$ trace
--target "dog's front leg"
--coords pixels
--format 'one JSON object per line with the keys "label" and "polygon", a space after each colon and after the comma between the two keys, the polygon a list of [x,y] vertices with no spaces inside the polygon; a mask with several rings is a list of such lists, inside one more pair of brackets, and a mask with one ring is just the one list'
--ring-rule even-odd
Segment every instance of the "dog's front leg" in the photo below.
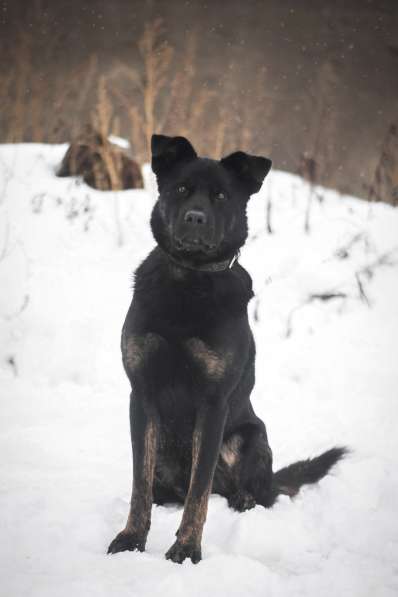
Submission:
{"label": "dog's front leg", "polygon": [[201,541],[203,528],[207,513],[209,496],[211,491],[214,472],[219,453],[227,411],[227,406],[221,403],[213,404],[208,403],[199,410],[194,430],[192,446],[192,464],[190,484],[184,507],[183,517],[177,535],[177,540],[166,554],[166,558],[181,564],[187,557],[194,563],[201,561]]}
{"label": "dog's front leg", "polygon": [[133,456],[133,487],[129,515],[125,529],[119,533],[109,546],[108,553],[115,553],[127,550],[133,550],[144,551],[148,532],[150,527],[153,496],[153,482],[156,458],[156,450],[158,430],[158,426],[156,413],[148,409],[141,398],[130,396],[130,419]]}

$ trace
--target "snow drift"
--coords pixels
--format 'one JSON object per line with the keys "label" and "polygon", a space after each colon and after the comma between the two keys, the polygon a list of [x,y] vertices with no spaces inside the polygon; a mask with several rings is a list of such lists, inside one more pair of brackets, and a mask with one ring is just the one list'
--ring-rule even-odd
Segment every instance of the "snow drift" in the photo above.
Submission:
{"label": "snow drift", "polygon": [[[249,309],[257,344],[257,376],[253,406],[266,423],[276,469],[336,445],[347,445],[353,452],[318,485],[307,487],[293,500],[283,495],[271,511],[258,507],[241,515],[230,510],[222,497],[212,496],[203,541],[203,561],[196,568],[189,561],[178,567],[163,559],[183,512],[178,506],[155,507],[146,552],[105,556],[108,543],[125,522],[130,495],[131,461],[128,422],[128,383],[121,366],[119,346],[120,328],[131,297],[131,273],[153,245],[148,223],[155,194],[151,177],[146,171],[146,191],[101,192],[90,189],[76,179],[56,179],[55,172],[66,146],[12,145],[0,147],[0,421],[2,538],[0,549],[3,595],[52,597],[76,595],[161,596],[249,595],[290,596],[337,595],[391,597],[398,592],[398,481],[397,398],[398,376],[398,211],[384,204],[371,204],[316,188],[311,206],[309,235],[303,232],[309,189],[300,178],[274,171],[260,193],[252,198],[249,210],[250,238],[240,260],[253,277],[256,296]],[[273,233],[267,233],[267,212]]]}

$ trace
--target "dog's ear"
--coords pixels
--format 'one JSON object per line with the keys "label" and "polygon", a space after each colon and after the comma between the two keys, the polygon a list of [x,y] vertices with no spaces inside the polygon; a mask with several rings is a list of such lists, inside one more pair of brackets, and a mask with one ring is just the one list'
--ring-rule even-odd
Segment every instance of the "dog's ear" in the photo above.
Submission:
{"label": "dog's ear", "polygon": [[179,162],[186,162],[198,157],[190,142],[186,138],[179,136],[175,137],[171,137],[153,134],[151,139],[152,167],[153,171],[157,177],[161,177],[163,173],[167,172]]}
{"label": "dog's ear", "polygon": [[249,195],[256,193],[260,190],[262,184],[272,165],[272,161],[267,158],[250,155],[240,151],[231,154],[221,160],[221,164],[230,171],[232,171],[237,177],[247,188]]}

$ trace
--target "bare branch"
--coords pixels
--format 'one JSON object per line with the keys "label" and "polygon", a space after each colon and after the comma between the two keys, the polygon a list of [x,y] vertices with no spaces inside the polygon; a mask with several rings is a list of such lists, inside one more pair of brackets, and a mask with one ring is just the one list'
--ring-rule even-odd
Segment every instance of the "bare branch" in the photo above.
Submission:
{"label": "bare branch", "polygon": [[384,266],[393,266],[398,264],[398,258],[393,260],[393,255],[398,251],[398,247],[395,248],[382,254],[374,261],[354,272],[355,283],[359,291],[358,297],[354,297],[339,289],[346,286],[349,281],[348,279],[335,286],[332,290],[320,293],[312,293],[300,304],[292,309],[288,316],[286,326],[285,337],[287,338],[291,336],[293,328],[292,326],[295,313],[313,301],[318,300],[325,302],[336,299],[341,299],[345,300],[351,298],[358,298],[366,304],[370,308],[371,302],[366,292],[361,275],[365,275],[372,278],[377,267]]}
{"label": "bare branch", "polygon": [[347,298],[347,294],[343,292],[325,292],[323,293],[315,293],[310,295],[306,303],[306,304],[312,301],[317,300],[323,301],[325,302],[329,301],[333,299],[342,298]]}
{"label": "bare branch", "polygon": [[30,299],[29,295],[25,294],[22,300],[21,304],[17,310],[7,315],[4,315],[4,319],[8,321],[10,321],[15,318],[22,314],[22,313],[27,307],[29,303]]}
{"label": "bare branch", "polygon": [[357,272],[356,271],[355,276],[359,291],[359,298],[365,302],[370,309],[371,305],[371,304],[369,299],[365,291],[364,286],[361,280],[360,276],[361,275]]}

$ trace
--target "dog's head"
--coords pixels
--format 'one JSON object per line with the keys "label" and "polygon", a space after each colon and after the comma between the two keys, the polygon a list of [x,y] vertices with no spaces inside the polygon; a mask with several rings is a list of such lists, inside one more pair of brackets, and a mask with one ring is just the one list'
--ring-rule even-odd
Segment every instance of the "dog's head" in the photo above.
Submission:
{"label": "dog's head", "polygon": [[199,265],[232,258],[244,243],[247,236],[246,206],[251,195],[258,192],[271,167],[271,161],[266,158],[249,155],[240,151],[233,153],[219,161],[198,157],[190,142],[183,137],[169,137],[161,135],[152,135],[152,168],[157,178],[159,193],[159,197],[152,214],[151,223],[153,234],[160,247],[175,259]]}

